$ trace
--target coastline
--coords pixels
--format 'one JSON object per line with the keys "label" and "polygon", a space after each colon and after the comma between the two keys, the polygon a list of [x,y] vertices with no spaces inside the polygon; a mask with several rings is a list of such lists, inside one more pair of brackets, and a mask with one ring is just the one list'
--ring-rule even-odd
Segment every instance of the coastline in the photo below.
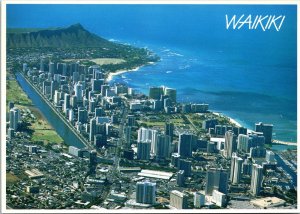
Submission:
{"label": "coastline", "polygon": [[[137,71],[141,68],[148,65],[152,65],[156,63],[154,62],[148,62],[148,63],[137,67],[129,70],[119,70],[115,72],[110,72],[107,77],[105,81],[110,82],[112,79],[113,81],[114,76],[120,75],[128,72],[132,72]],[[231,123],[238,127],[245,127],[235,119],[223,113],[219,112],[212,111],[213,114],[219,116],[227,118],[230,122]],[[297,146],[297,142],[288,142],[276,139],[273,139],[273,143],[278,145],[293,146]],[[247,133],[249,133],[256,132],[252,129],[247,128]]]}
{"label": "coastline", "polygon": [[147,62],[149,63],[139,66],[138,66],[132,69],[128,70],[118,70],[115,72],[110,72],[107,77],[106,80],[108,82],[112,81],[114,77],[115,76],[116,76],[129,72],[133,72],[137,71],[141,68],[148,65],[152,65],[156,63],[154,62]]}
{"label": "coastline", "polygon": [[[211,112],[215,115],[223,117],[228,118],[230,122],[234,124],[238,127],[243,127],[239,122],[232,118],[222,113],[218,112]],[[297,146],[297,142],[287,142],[275,139],[274,138],[272,144],[291,146]],[[256,131],[247,128],[247,133],[251,133]]]}
{"label": "coastline", "polygon": [[[242,126],[239,122],[232,118],[228,116],[223,114],[223,113],[216,112],[212,112],[214,115],[221,116],[229,119],[229,121],[238,127],[242,127]],[[248,130],[251,131],[253,130]]]}

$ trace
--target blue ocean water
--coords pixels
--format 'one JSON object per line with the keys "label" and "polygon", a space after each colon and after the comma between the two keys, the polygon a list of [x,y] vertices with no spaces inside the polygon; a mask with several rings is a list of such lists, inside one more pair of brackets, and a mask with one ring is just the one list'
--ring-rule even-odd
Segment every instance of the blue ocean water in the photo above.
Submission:
{"label": "blue ocean water", "polygon": [[[142,47],[148,47],[161,57],[161,61],[152,66],[146,66],[135,72],[130,72],[116,78],[112,81],[126,82],[131,86],[147,94],[149,86],[162,85],[176,88],[178,92],[178,101],[185,102],[205,102],[210,104],[210,109],[221,112],[236,119],[247,128],[253,129],[255,122],[274,123],[274,139],[296,142],[297,136],[297,15],[297,9],[295,5],[7,5],[7,27],[44,27],[67,26],[79,22],[87,29],[105,38],[112,39]],[[279,32],[273,29],[265,31],[260,29],[252,30],[245,28],[238,30],[226,30],[225,14],[239,16],[243,14],[248,15],[284,15],[285,19]]]}

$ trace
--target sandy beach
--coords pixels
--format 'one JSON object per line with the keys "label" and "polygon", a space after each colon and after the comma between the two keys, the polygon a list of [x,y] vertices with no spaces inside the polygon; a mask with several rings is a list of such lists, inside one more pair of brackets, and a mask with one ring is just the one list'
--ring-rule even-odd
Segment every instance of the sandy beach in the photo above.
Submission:
{"label": "sandy beach", "polygon": [[107,82],[110,82],[113,78],[115,76],[123,74],[128,72],[132,72],[137,71],[142,67],[146,65],[153,65],[154,63],[155,62],[150,62],[144,65],[139,66],[133,69],[127,70],[119,70],[115,72],[110,72],[108,75],[107,80],[106,78]]}
{"label": "sandy beach", "polygon": [[223,114],[216,112],[212,112],[214,115],[221,116],[228,118],[230,122],[234,124],[238,127],[242,127],[242,125],[238,122],[232,118],[229,117]]}

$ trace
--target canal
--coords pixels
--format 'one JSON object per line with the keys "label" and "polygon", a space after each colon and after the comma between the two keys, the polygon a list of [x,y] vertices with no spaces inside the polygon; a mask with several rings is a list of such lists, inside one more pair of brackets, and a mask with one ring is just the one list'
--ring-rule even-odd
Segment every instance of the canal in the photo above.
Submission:
{"label": "canal", "polygon": [[22,75],[18,74],[16,74],[16,78],[21,87],[32,101],[35,106],[39,109],[51,125],[62,138],[66,144],[70,146],[74,146],[78,148],[84,148],[85,146],[81,141],[73,132],[57,115],[40,96],[31,85],[27,83],[27,82]]}

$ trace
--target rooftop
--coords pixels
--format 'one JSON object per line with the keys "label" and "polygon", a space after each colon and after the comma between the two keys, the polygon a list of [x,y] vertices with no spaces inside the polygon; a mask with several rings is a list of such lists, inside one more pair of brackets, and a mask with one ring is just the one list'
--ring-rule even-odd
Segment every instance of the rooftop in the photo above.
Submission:
{"label": "rooftop", "polygon": [[156,178],[168,180],[173,176],[173,173],[165,172],[161,171],[149,170],[143,170],[139,173],[137,174],[140,176],[154,178]]}
{"label": "rooftop", "polygon": [[252,200],[249,202],[256,206],[263,208],[267,208],[280,206],[284,204],[285,202],[285,201],[279,198],[275,197],[266,197],[264,198]]}

